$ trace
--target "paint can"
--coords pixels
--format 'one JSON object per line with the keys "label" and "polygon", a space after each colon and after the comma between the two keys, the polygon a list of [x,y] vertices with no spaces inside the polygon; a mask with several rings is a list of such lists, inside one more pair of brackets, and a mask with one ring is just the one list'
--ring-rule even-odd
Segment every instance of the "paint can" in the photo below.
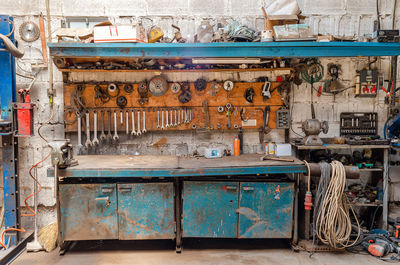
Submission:
{"label": "paint can", "polygon": [[275,155],[276,147],[274,142],[269,142],[268,145],[268,155],[273,155],[273,156]]}

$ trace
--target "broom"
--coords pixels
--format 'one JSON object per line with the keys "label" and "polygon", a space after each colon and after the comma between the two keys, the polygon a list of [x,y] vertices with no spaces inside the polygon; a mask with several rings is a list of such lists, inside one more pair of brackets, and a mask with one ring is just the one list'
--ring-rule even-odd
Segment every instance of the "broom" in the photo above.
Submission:
{"label": "broom", "polygon": [[57,245],[58,231],[58,226],[57,221],[54,222],[49,224],[44,227],[39,231],[38,236],[38,240],[46,252],[50,252],[55,249]]}

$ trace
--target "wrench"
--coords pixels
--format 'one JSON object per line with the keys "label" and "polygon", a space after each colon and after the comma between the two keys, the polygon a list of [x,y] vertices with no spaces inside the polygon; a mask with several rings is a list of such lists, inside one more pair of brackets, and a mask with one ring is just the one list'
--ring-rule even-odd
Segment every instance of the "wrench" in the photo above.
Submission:
{"label": "wrench", "polygon": [[178,125],[180,125],[180,118],[181,114],[180,113],[180,109],[178,109]]}
{"label": "wrench", "polygon": [[142,135],[142,131],[140,129],[140,110],[138,110],[138,130],[136,134],[138,135]]}
{"label": "wrench", "polygon": [[112,139],[111,126],[112,122],[111,117],[111,111],[109,110],[108,112],[109,116],[108,114],[109,118],[109,123],[107,137],[107,139],[110,143]]}
{"label": "wrench", "polygon": [[174,112],[175,116],[175,121],[174,125],[176,128],[177,124],[177,111],[175,108]]}
{"label": "wrench", "polygon": [[161,113],[162,121],[161,129],[164,130],[164,110],[163,108]]}
{"label": "wrench", "polygon": [[137,135],[135,127],[135,118],[134,111],[132,108],[132,114],[131,112],[132,120],[132,128],[131,135]]}
{"label": "wrench", "polygon": [[129,112],[130,111],[126,110],[126,135],[130,134],[129,133]]}
{"label": "wrench", "polygon": [[83,148],[81,137],[81,130],[82,132],[81,123],[81,116],[77,114],[78,129],[77,134],[78,132],[78,143],[77,147],[79,151]]}
{"label": "wrench", "polygon": [[90,120],[89,111],[87,111],[85,115],[86,115],[86,137],[85,148],[90,148],[88,147],[92,146],[92,142],[90,140]]}
{"label": "wrench", "polygon": [[98,145],[99,143],[99,141],[97,137],[97,112],[98,111],[94,110],[94,136],[92,142],[93,145]]}
{"label": "wrench", "polygon": [[168,128],[169,126],[168,117],[169,119],[169,112],[167,108],[166,113],[166,126],[164,127]]}
{"label": "wrench", "polygon": [[137,131],[137,135],[141,135],[142,133],[140,127],[140,110],[138,110],[137,113],[137,119],[138,119],[137,123],[138,127]]}
{"label": "wrench", "polygon": [[118,141],[119,139],[119,137],[117,133],[117,113],[118,112],[114,111],[114,134],[113,139],[114,141]]}
{"label": "wrench", "polygon": [[170,110],[170,127],[173,127],[173,110]]}
{"label": "wrench", "polygon": [[120,123],[123,124],[123,112],[121,109],[120,114]]}
{"label": "wrench", "polygon": [[142,133],[146,133],[147,132],[146,127],[146,113],[144,109],[143,111],[143,128]]}
{"label": "wrench", "polygon": [[161,110],[157,109],[157,128],[160,128],[160,111]]}
{"label": "wrench", "polygon": [[188,110],[189,109],[185,108],[185,122],[187,125],[188,121]]}
{"label": "wrench", "polygon": [[107,138],[106,137],[104,130],[105,125],[104,114],[104,110],[101,111],[102,120],[101,127],[101,131],[100,140],[103,141]]}

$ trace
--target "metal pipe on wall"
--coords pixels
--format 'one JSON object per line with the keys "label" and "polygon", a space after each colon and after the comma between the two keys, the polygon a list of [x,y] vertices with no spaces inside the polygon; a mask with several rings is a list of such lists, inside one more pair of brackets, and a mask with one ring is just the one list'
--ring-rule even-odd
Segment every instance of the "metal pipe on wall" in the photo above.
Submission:
{"label": "metal pipe on wall", "polygon": [[[54,87],[53,89],[53,62],[50,61],[49,65],[48,63],[49,81],[49,85],[48,92],[50,107],[53,107]],[[47,42],[49,43],[52,42],[51,32],[51,22],[50,7],[49,0],[46,0],[46,8],[47,24],[48,38]],[[50,55],[47,57],[50,58]]]}

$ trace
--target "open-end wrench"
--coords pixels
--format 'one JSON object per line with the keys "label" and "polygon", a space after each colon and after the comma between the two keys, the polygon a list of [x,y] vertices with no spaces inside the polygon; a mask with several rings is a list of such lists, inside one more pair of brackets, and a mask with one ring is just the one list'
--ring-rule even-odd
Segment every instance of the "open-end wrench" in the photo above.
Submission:
{"label": "open-end wrench", "polygon": [[94,112],[94,136],[92,142],[93,145],[98,145],[99,143],[99,141],[97,137],[97,112],[96,110],[92,111]]}
{"label": "open-end wrench", "polygon": [[137,113],[137,120],[138,118],[137,123],[137,127],[138,127],[137,131],[137,135],[141,135],[142,134],[140,121],[140,110],[138,110]]}
{"label": "open-end wrench", "polygon": [[174,111],[175,119],[174,125],[176,128],[177,124],[177,111],[176,108]]}
{"label": "open-end wrench", "polygon": [[113,139],[114,141],[118,141],[119,139],[119,137],[117,133],[118,129],[117,126],[117,113],[118,112],[114,111],[114,132]]}
{"label": "open-end wrench", "polygon": [[170,113],[170,127],[173,127],[173,111],[171,108]]}
{"label": "open-end wrench", "polygon": [[183,108],[180,108],[180,112],[181,116],[180,114],[181,118],[181,122],[183,125],[184,121],[184,117]]}
{"label": "open-end wrench", "polygon": [[90,140],[90,120],[89,111],[87,111],[85,115],[86,115],[86,137],[85,148],[90,148],[88,147],[92,146],[92,142]]}
{"label": "open-end wrench", "polygon": [[111,126],[112,122],[111,115],[111,111],[109,110],[108,109],[109,123],[107,137],[107,139],[110,143],[112,139]]}
{"label": "open-end wrench", "polygon": [[185,122],[187,125],[188,121],[188,110],[189,109],[185,108]]}
{"label": "open-end wrench", "polygon": [[178,109],[178,125],[180,125],[181,121],[180,123],[180,118],[181,114],[180,113],[180,109]]}
{"label": "open-end wrench", "polygon": [[168,128],[170,126],[168,121],[169,117],[169,112],[167,108],[166,113],[166,126],[164,127]]}
{"label": "open-end wrench", "polygon": [[126,135],[130,134],[129,133],[129,112],[130,111],[126,110]]}
{"label": "open-end wrench", "polygon": [[160,128],[160,111],[161,110],[157,109],[157,128]]}
{"label": "open-end wrench", "polygon": [[81,136],[82,131],[81,122],[81,116],[77,114],[78,130],[77,128],[78,138],[78,144],[77,146],[79,152],[82,148],[83,148]]}
{"label": "open-end wrench", "polygon": [[143,128],[142,133],[146,133],[147,132],[146,127],[146,113],[144,109],[143,111]]}
{"label": "open-end wrench", "polygon": [[123,124],[123,112],[124,111],[120,110],[120,123]]}
{"label": "open-end wrench", "polygon": [[104,110],[102,110],[101,113],[102,120],[101,127],[101,131],[100,140],[103,141],[107,138],[106,137],[104,130],[105,124]]}
{"label": "open-end wrench", "polygon": [[162,122],[161,129],[164,130],[164,110],[163,108],[161,114]]}
{"label": "open-end wrench", "polygon": [[132,128],[131,135],[137,135],[137,133],[135,127],[135,114],[133,108],[131,113],[132,119]]}

